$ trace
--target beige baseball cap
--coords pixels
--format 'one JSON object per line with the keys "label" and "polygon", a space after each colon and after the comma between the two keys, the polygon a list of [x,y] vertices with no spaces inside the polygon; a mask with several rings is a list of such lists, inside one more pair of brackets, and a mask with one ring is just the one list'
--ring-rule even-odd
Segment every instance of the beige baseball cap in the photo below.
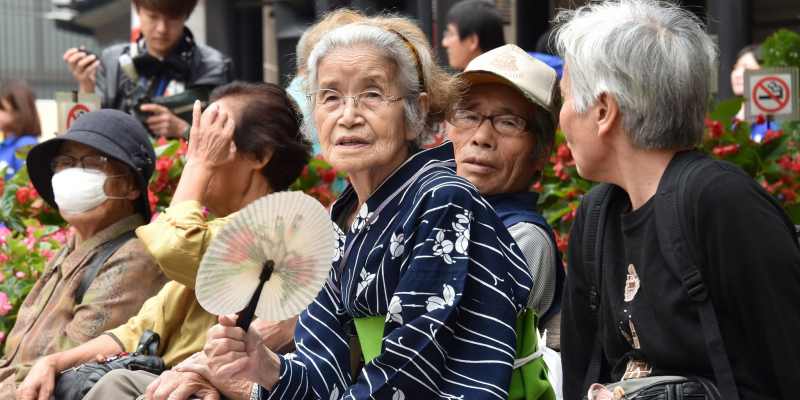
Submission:
{"label": "beige baseball cap", "polygon": [[507,44],[482,54],[471,61],[459,76],[470,85],[497,83],[510,86],[520,91],[528,100],[550,112],[554,118],[558,110],[554,109],[558,81],[555,70],[526,53],[523,49],[513,44]]}

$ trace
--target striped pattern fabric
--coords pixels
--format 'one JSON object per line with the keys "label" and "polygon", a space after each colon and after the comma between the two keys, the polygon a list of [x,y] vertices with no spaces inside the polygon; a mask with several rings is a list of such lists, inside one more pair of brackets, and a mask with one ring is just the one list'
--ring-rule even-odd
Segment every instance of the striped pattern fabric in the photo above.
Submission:
{"label": "striped pattern fabric", "polygon": [[[340,231],[330,277],[316,299],[300,316],[295,337],[297,352],[281,357],[280,380],[270,392],[262,389],[262,399],[375,399],[436,398],[459,399],[506,399],[515,352],[515,318],[527,303],[532,280],[523,255],[491,208],[470,183],[455,176],[452,145],[446,144],[415,154],[387,179],[359,210],[347,232]],[[352,317],[385,316],[384,336],[381,354],[363,367],[355,380],[351,378],[350,340],[353,330]],[[332,208],[332,219],[339,222],[358,203],[355,194],[349,187]]]}

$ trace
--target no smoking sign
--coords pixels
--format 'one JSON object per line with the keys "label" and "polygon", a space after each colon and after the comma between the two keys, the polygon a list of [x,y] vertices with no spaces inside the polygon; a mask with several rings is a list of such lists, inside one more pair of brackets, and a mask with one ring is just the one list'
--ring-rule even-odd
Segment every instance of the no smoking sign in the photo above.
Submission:
{"label": "no smoking sign", "polygon": [[745,118],[753,121],[759,115],[770,116],[780,119],[800,119],[798,96],[798,75],[797,68],[766,68],[758,70],[749,70],[745,72],[745,81],[746,85],[745,92],[746,97]]}

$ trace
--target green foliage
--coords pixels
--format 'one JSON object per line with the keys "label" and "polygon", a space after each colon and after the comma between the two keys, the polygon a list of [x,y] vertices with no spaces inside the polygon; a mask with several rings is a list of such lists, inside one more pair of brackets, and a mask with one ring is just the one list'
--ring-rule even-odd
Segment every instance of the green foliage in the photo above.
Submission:
{"label": "green foliage", "polygon": [[800,34],[786,29],[780,29],[766,39],[762,45],[761,49],[764,67],[800,67]]}

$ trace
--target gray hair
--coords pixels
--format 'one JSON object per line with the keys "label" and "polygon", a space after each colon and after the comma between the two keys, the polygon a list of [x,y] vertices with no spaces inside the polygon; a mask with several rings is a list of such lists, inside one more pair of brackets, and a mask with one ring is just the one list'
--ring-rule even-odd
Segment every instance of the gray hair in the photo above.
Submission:
{"label": "gray hair", "polygon": [[[313,92],[318,89],[317,66],[323,58],[334,50],[340,48],[348,48],[363,45],[370,46],[387,58],[395,62],[397,66],[397,79],[398,85],[404,93],[404,116],[406,127],[417,133],[418,141],[424,133],[426,116],[417,101],[419,94],[425,90],[420,84],[421,79],[418,74],[417,63],[411,50],[398,33],[388,31],[380,27],[363,23],[354,23],[337,28],[326,34],[313,49],[309,57],[307,67],[307,83],[309,90]],[[427,65],[431,63],[430,54],[411,42],[417,50],[422,65]],[[304,131],[310,129],[304,123]]]}
{"label": "gray hair", "polygon": [[691,147],[699,143],[702,138],[704,120],[710,96],[710,80],[717,53],[715,44],[704,31],[702,23],[691,13],[667,2],[651,0],[617,0],[599,3],[595,2],[572,11],[563,11],[555,18],[560,25],[556,39],[559,51],[565,60],[571,85],[568,89],[574,99],[574,110],[582,114],[604,93],[611,95],[619,104],[623,127],[635,147],[643,149],[677,149]]}
{"label": "gray hair", "polygon": [[305,57],[304,50],[307,45],[307,40],[308,42],[311,30],[310,27],[303,32],[298,41],[295,48],[296,63],[295,67],[296,71],[300,70],[306,65],[307,61]]}

